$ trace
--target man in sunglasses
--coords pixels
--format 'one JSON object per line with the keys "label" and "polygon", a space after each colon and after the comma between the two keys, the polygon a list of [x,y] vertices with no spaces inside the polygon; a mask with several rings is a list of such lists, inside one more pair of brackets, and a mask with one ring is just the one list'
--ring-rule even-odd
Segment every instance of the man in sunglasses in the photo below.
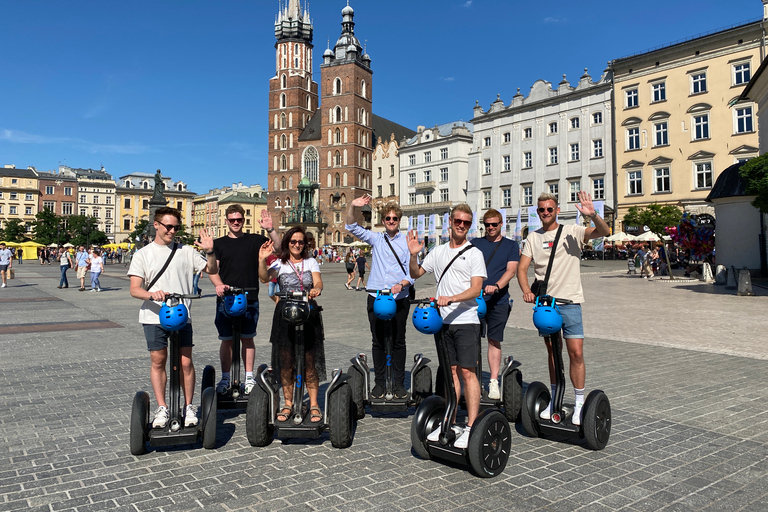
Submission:
{"label": "man in sunglasses", "polygon": [[483,285],[483,294],[486,301],[487,313],[481,321],[481,328],[488,341],[488,359],[490,378],[488,389],[488,398],[497,401],[500,397],[498,377],[502,357],[501,344],[503,340],[504,331],[511,309],[508,284],[515,275],[520,257],[520,249],[518,243],[502,235],[503,222],[500,211],[491,208],[482,216],[485,229],[485,237],[473,239],[472,244],[482,252],[488,276]]}
{"label": "man in sunglasses", "polygon": [[[410,254],[405,236],[399,232],[402,211],[397,203],[393,202],[388,203],[379,211],[385,228],[385,233],[372,232],[358,225],[355,219],[355,209],[370,204],[371,195],[364,195],[353,200],[348,208],[345,228],[354,236],[372,247],[371,273],[366,286],[370,289],[390,289],[397,305],[392,334],[393,346],[392,360],[393,368],[393,392],[397,398],[407,398],[407,392],[404,385],[406,353],[406,327],[410,310],[409,291],[413,281],[408,271],[408,261]],[[386,353],[385,349],[386,323],[376,318],[373,312],[373,306],[376,294],[370,293],[367,300],[367,308],[372,340],[372,353],[375,376],[375,383],[370,395],[375,398],[382,398],[386,390]]]}
{"label": "man in sunglasses", "polygon": [[[475,373],[480,335],[480,322],[478,318],[476,298],[480,296],[484,280],[487,276],[482,252],[467,241],[467,234],[473,223],[473,212],[467,204],[460,204],[453,208],[450,217],[451,225],[449,243],[441,245],[430,251],[419,266],[417,256],[423,248],[423,243],[413,231],[408,237],[408,245],[411,256],[409,265],[412,277],[418,278],[427,273],[434,273],[438,281],[436,297],[443,321],[442,333],[434,335],[436,343],[443,339],[448,349],[452,376],[457,396],[461,393],[459,375],[464,384],[464,394],[467,407],[467,427],[463,428],[457,425],[451,426],[458,437],[453,445],[457,448],[467,448],[472,425],[478,415],[481,395],[479,382]],[[441,430],[440,425],[426,437],[431,441],[437,441]]]}
{"label": "man in sunglasses", "polygon": [[[166,372],[167,346],[170,333],[160,326],[159,312],[167,293],[193,294],[193,275],[197,272],[204,271],[212,275],[216,274],[217,266],[213,251],[213,240],[206,230],[201,231],[200,240],[194,245],[207,253],[205,258],[190,246],[179,244],[173,258],[169,260],[174,244],[174,238],[181,226],[181,212],[175,208],[163,207],[157,210],[154,217],[155,239],[135,253],[127,274],[130,279],[130,295],[143,301],[138,318],[143,327],[148,349],[151,357],[150,379],[158,407],[153,422],[154,427],[165,427],[169,419],[165,395],[167,376]],[[182,385],[185,403],[184,427],[198,425],[197,409],[192,403],[195,384],[195,373],[192,361],[193,333],[191,323],[187,323],[179,332],[181,357]],[[192,301],[184,299],[185,304],[189,309]],[[167,261],[169,266],[162,271]]]}
{"label": "man in sunglasses", "polygon": [[[220,358],[222,374],[216,389],[219,394],[226,393],[230,386],[233,341],[232,319],[225,314],[222,296],[230,286],[249,289],[246,311],[242,317],[241,346],[242,359],[245,370],[244,393],[249,394],[256,382],[253,375],[255,352],[254,340],[259,314],[258,291],[259,284],[258,269],[259,249],[268,239],[262,235],[244,232],[245,210],[240,204],[232,204],[225,211],[225,220],[229,230],[226,236],[215,239],[213,248],[220,273],[210,275],[210,279],[216,290],[217,297],[217,307],[215,323],[220,341]],[[280,238],[274,229],[270,213],[266,209],[261,211],[260,227],[268,233],[270,238],[277,246],[280,242]]]}
{"label": "man in sunglasses", "polygon": [[[580,275],[581,252],[586,243],[592,239],[609,235],[610,230],[607,224],[596,212],[589,194],[581,190],[578,194],[579,202],[576,207],[583,217],[594,222],[595,227],[586,227],[574,224],[564,225],[557,245],[547,287],[547,294],[557,298],[569,299],[573,304],[559,306],[563,322],[562,330],[570,361],[570,377],[575,393],[575,406],[572,421],[574,425],[581,425],[581,411],[584,403],[585,367],[583,356],[583,330],[581,305],[584,301]],[[518,281],[525,302],[534,303],[537,297],[531,290],[527,274],[530,263],[534,262],[535,277],[540,281],[544,280],[558,226],[557,217],[560,211],[555,195],[544,193],[538,197],[538,214],[543,226],[529,235],[524,246],[517,272]],[[549,358],[549,370],[553,401],[555,388],[555,373],[551,343],[548,337],[544,336]],[[540,413],[542,420],[551,418],[552,400],[549,406]]]}

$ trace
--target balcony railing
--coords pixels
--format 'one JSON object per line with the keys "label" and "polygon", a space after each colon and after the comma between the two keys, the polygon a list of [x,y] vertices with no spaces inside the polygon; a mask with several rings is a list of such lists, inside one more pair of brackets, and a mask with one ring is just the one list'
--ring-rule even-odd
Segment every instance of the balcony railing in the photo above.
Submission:
{"label": "balcony railing", "polygon": [[415,183],[414,187],[415,187],[416,190],[433,189],[435,188],[435,182],[433,181],[424,181],[426,182],[421,182]]}
{"label": "balcony railing", "polygon": [[401,205],[401,209],[404,211],[429,210],[450,209],[453,205],[453,203],[449,201],[445,201],[441,202],[423,203],[418,204],[408,205]]}

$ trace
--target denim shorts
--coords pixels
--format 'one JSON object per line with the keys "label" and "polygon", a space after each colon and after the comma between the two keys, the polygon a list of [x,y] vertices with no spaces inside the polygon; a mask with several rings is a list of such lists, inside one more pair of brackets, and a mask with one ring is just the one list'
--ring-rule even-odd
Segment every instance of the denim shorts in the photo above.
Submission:
{"label": "denim shorts", "polygon": [[[254,338],[256,335],[256,328],[259,316],[259,302],[250,303],[249,301],[246,311],[241,317],[241,338]],[[215,320],[215,324],[219,334],[218,338],[223,341],[229,341],[233,339],[232,323],[233,319],[224,312],[224,306],[223,301],[217,301],[217,310]]]}
{"label": "denim shorts", "polygon": [[279,292],[280,290],[279,284],[276,282],[269,281],[268,294],[269,297],[274,297],[275,293]]}
{"label": "denim shorts", "polygon": [[[172,331],[167,331],[157,324],[143,324],[144,331],[148,349],[150,351],[155,351],[167,348],[169,337]],[[193,332],[191,323],[187,323],[179,332],[179,347],[193,347]]]}
{"label": "denim shorts", "polygon": [[[562,334],[564,339],[584,339],[584,333],[582,319],[581,304],[569,304],[567,305],[558,305],[559,310],[563,320]],[[539,333],[543,338],[543,334]]]}

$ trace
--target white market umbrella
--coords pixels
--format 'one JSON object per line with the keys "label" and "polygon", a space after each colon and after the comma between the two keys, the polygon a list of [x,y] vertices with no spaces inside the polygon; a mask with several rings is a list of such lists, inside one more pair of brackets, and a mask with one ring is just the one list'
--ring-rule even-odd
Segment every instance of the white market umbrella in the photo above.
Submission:
{"label": "white market umbrella", "polygon": [[47,246],[47,247],[51,248],[55,248],[59,246],[55,243],[52,243]]}
{"label": "white market umbrella", "polygon": [[638,236],[634,239],[637,241],[650,242],[654,242],[659,241],[659,239],[657,235],[650,231],[648,231]]}
{"label": "white market umbrella", "polygon": [[636,237],[632,235],[628,234],[624,232],[619,232],[605,238],[606,241],[615,242],[632,241],[636,239]]}

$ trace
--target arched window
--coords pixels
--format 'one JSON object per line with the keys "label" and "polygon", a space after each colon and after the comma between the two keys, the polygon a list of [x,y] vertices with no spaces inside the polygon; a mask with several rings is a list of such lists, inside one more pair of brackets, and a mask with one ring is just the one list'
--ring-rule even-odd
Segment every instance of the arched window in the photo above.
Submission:
{"label": "arched window", "polygon": [[332,178],[331,174],[328,174],[327,177],[327,187],[330,188],[332,187]]}
{"label": "arched window", "polygon": [[339,173],[336,173],[335,176],[335,187],[340,187],[340,177]]}
{"label": "arched window", "polygon": [[286,214],[283,212],[280,217],[281,220],[280,221],[281,225],[284,225],[286,221]]}
{"label": "arched window", "polygon": [[307,75],[306,88],[308,91],[311,90],[311,78],[308,76]]}
{"label": "arched window", "polygon": [[287,168],[287,160],[285,155],[282,155],[281,158],[281,170],[286,170]]}
{"label": "arched window", "polygon": [[335,112],[335,122],[338,123],[342,122],[343,118],[342,117],[342,112],[341,107],[336,107]]}
{"label": "arched window", "polygon": [[125,188],[130,188],[131,186],[131,182],[129,180],[125,180],[125,185],[124,183]]}
{"label": "arched window", "polygon": [[281,206],[281,202],[279,197],[278,196],[275,200],[275,207],[280,208]]}
{"label": "arched window", "polygon": [[289,189],[292,190],[293,190],[293,176],[290,176],[289,179]]}
{"label": "arched window", "polygon": [[283,190],[287,189],[286,188],[286,180],[287,179],[283,178],[281,180],[281,185],[280,189]]}
{"label": "arched window", "polygon": [[286,197],[285,204],[286,207],[289,208],[290,208],[292,203],[291,204],[291,199],[290,197]]}
{"label": "arched window", "polygon": [[285,93],[282,93],[280,96],[280,108],[285,108],[286,106],[286,97]]}
{"label": "arched window", "polygon": [[280,128],[283,129],[287,128],[287,119],[285,113],[282,113],[280,117]]}
{"label": "arched window", "polygon": [[313,146],[308,146],[304,154],[304,174],[311,182],[318,182],[319,180],[318,172],[319,168],[319,155],[317,151]]}
{"label": "arched window", "polygon": [[338,151],[336,151],[335,156],[334,165],[337,166],[341,166],[341,153]]}
{"label": "arched window", "polygon": [[333,95],[337,95],[342,93],[342,82],[340,78],[336,78],[334,81],[334,86]]}
{"label": "arched window", "polygon": [[281,76],[281,88],[284,89],[287,87],[287,79],[285,74],[284,74],[282,75]]}
{"label": "arched window", "polygon": [[346,196],[347,195],[343,194],[341,196],[341,203],[342,205],[346,205]]}
{"label": "arched window", "polygon": [[147,189],[149,188],[148,183],[149,182],[145,181],[143,183],[143,189]]}
{"label": "arched window", "polygon": [[287,139],[284,133],[282,136],[281,134],[281,149],[287,149]]}
{"label": "arched window", "polygon": [[343,177],[343,184],[345,187],[348,186],[348,176],[347,172],[344,172]]}
{"label": "arched window", "polygon": [[365,80],[362,80],[361,83],[361,93],[362,97],[366,98],[367,96],[367,85]]}
{"label": "arched window", "polygon": [[183,184],[179,183],[177,185],[177,190],[179,191],[183,191],[184,189],[184,188]]}
{"label": "arched window", "polygon": [[337,243],[341,243],[341,235],[340,231],[336,230],[334,234],[334,241]]}
{"label": "arched window", "polygon": [[335,133],[335,142],[336,144],[340,144],[341,142],[341,132],[339,128],[336,128]]}
{"label": "arched window", "polygon": [[307,110],[311,110],[311,98],[308,94],[307,99],[307,103],[306,101],[307,106]]}
{"label": "arched window", "polygon": [[300,48],[299,44],[295,44],[294,53],[294,66],[295,68],[299,68],[299,64]]}
{"label": "arched window", "polygon": [[273,190],[277,190],[278,186],[278,179],[276,176],[273,181]]}

